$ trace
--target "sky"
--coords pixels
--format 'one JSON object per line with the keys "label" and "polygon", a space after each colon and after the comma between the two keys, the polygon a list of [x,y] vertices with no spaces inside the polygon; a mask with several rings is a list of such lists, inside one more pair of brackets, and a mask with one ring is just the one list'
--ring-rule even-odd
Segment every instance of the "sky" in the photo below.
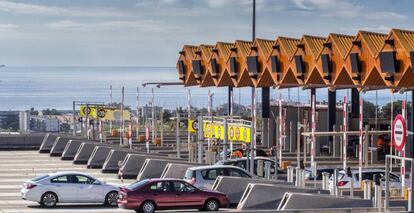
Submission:
{"label": "sky", "polygon": [[[218,41],[233,42],[237,39],[251,40],[251,22],[252,0],[30,0],[0,1],[0,64],[11,66],[161,66],[174,67],[180,50],[184,44],[214,44]],[[414,30],[414,1],[407,0],[257,0],[257,38],[274,39],[278,36],[287,36],[300,38],[302,34],[326,36],[331,32],[354,35],[359,29],[386,33],[392,28],[398,28]]]}

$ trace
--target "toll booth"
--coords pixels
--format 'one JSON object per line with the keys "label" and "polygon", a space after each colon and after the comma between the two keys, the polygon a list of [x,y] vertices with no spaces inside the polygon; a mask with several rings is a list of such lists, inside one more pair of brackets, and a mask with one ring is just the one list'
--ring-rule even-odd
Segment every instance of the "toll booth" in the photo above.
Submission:
{"label": "toll booth", "polygon": [[179,58],[177,62],[176,67],[178,72],[179,78],[184,84],[186,86],[193,86],[198,84],[193,71],[192,62],[196,55],[195,52],[196,52],[198,48],[197,46],[189,45],[184,45],[183,49],[179,52],[180,54]]}
{"label": "toll booth", "polygon": [[253,83],[248,73],[247,69],[248,69],[246,61],[251,47],[254,43],[249,41],[236,40],[236,41],[230,50],[231,50],[229,57],[226,62],[226,67],[227,71],[230,75],[232,83],[237,87],[253,86]]}
{"label": "toll booth", "polygon": [[215,87],[216,86],[233,86],[232,82],[229,79],[231,78],[226,70],[226,61],[230,54],[230,49],[232,48],[233,44],[234,43],[218,42],[217,42],[215,47],[213,50],[210,61],[210,73],[213,79]]}
{"label": "toll booth", "polygon": [[299,84],[305,85],[308,87],[324,87],[325,83],[318,69],[316,61],[319,54],[323,47],[324,41],[325,43],[326,38],[313,36],[304,35],[297,46],[294,56],[291,61],[290,66],[294,72],[295,76],[298,80]]}
{"label": "toll booth", "polygon": [[209,61],[214,47],[215,46],[202,44],[198,48],[196,52],[195,57],[192,62],[193,71],[197,82],[200,86],[204,83],[209,83],[205,86],[214,86],[214,82],[212,81],[211,74],[208,70],[209,66],[210,68]]}
{"label": "toll booth", "polygon": [[292,70],[289,65],[294,55],[296,48],[300,41],[299,39],[284,37],[278,37],[273,45],[272,50],[268,59],[267,60],[267,64],[268,68],[271,72],[271,76],[276,85],[280,88],[285,88],[291,86],[295,86],[299,84]]}

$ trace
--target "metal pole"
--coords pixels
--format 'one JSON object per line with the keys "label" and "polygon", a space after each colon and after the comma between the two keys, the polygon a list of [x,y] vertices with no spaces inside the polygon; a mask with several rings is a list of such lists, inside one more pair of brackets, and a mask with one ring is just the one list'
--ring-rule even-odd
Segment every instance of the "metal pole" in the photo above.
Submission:
{"label": "metal pole", "polygon": [[151,107],[151,111],[152,127],[152,143],[155,143],[156,137],[155,139],[156,135],[155,130],[156,126],[155,121],[156,120],[155,115],[155,105],[154,100],[155,102],[154,98],[155,100],[154,88],[152,88],[152,94]]}
{"label": "metal pole", "polygon": [[[210,90],[208,90],[208,115],[210,119],[211,123],[211,125],[213,124],[212,109],[212,94]],[[208,138],[207,145],[208,149],[210,149],[211,143],[211,138],[212,137]]]}
{"label": "metal pole", "polygon": [[86,108],[85,112],[86,118],[86,126],[85,124],[86,130],[86,135],[88,140],[90,139],[89,134],[89,117],[90,109],[88,103],[86,103]]}
{"label": "metal pole", "polygon": [[[255,122],[256,116],[255,118],[256,102],[255,98],[256,99],[255,89],[256,88],[252,87],[251,96],[252,94],[252,109],[251,113],[252,115],[251,134],[251,150],[250,157],[251,155],[250,164],[250,173],[253,174],[254,174],[254,152],[256,136],[255,131]],[[256,34],[256,0],[253,0],[253,7],[252,34],[252,41],[254,42]]]}
{"label": "metal pole", "polygon": [[410,163],[411,167],[410,174],[410,180],[411,184],[409,194],[409,203],[408,207],[409,205],[408,211],[411,212],[413,211],[414,203],[414,192],[413,188],[414,182],[414,164],[412,160]]}
{"label": "metal pole", "polygon": [[[233,119],[233,100],[234,102],[233,96],[234,92],[233,94],[233,89],[232,87],[230,97],[231,99],[230,104],[231,102],[230,109],[230,119]],[[230,156],[232,156],[233,150],[233,140],[230,140]]]}
{"label": "metal pole", "polygon": [[[204,139],[204,135],[203,130],[202,128],[199,128],[198,135],[198,140],[197,144],[198,142],[197,148],[198,146],[198,163],[202,163],[203,151],[203,145],[202,143]],[[203,124],[203,120],[202,116],[198,116],[198,122],[199,124]]]}
{"label": "metal pole", "polygon": [[[188,123],[191,118],[191,93],[189,89],[188,88],[187,103],[187,110],[188,116],[187,114],[188,119]],[[190,147],[191,137],[191,134],[188,130],[187,133],[187,148],[189,151]],[[199,129],[203,127],[203,125],[201,124],[199,124]]]}
{"label": "metal pole", "polygon": [[139,132],[140,120],[139,116],[140,118],[139,107],[139,87],[135,88],[137,89],[136,100],[136,124],[137,122],[136,131],[136,135],[138,141],[139,139]]}
{"label": "metal pole", "polygon": [[179,129],[180,123],[180,114],[178,110],[178,107],[176,110],[177,119],[176,117],[176,146],[177,158],[180,158],[180,127]]}
{"label": "metal pole", "polygon": [[161,107],[160,118],[161,122],[160,127],[160,138],[161,146],[165,145],[163,144],[164,140],[163,142],[164,137],[163,139],[164,133],[164,127],[163,129],[164,125],[163,118],[163,113],[164,115],[163,110],[165,108]]}
{"label": "metal pole", "polygon": [[77,102],[73,101],[73,112],[72,110],[73,118],[72,116],[73,122],[73,136],[76,136],[76,120],[75,122],[76,117],[75,112],[75,107],[76,103]]}
{"label": "metal pole", "polygon": [[[386,161],[385,164],[385,197],[384,208],[386,213],[387,211],[387,210],[389,207],[389,183],[390,165],[390,160],[392,160],[387,157],[389,156],[386,156],[385,161]],[[377,190],[375,190],[376,195],[377,194]],[[413,172],[412,170],[411,172]]]}
{"label": "metal pole", "polygon": [[[112,86],[111,84],[110,87],[110,104],[112,107],[113,103],[113,96],[112,93],[113,95],[112,91],[113,93]],[[112,135],[112,120],[109,121],[110,134]]]}
{"label": "metal pole", "polygon": [[312,133],[311,140],[311,162],[312,172],[315,165],[316,146],[315,148],[316,139],[315,135],[316,129],[316,102],[315,104],[316,100],[315,101],[316,96],[314,95],[312,95],[311,110],[312,111],[311,118],[311,123],[312,127],[311,129]]}
{"label": "metal pole", "polygon": [[224,125],[223,123],[224,133],[223,148],[223,160],[227,160],[227,152],[228,136],[228,127],[227,118],[224,118]]}
{"label": "metal pole", "polygon": [[362,93],[360,93],[360,97],[359,114],[359,150],[358,148],[359,156],[359,184],[362,184],[362,162],[363,160],[362,151],[363,147],[362,149],[363,138],[362,140],[363,134],[363,102]]}
{"label": "metal pole", "polygon": [[[400,164],[401,170],[401,195],[404,196],[405,184],[405,171],[406,173],[405,165],[405,161],[403,160],[401,160],[401,166]],[[405,102],[406,101],[402,100],[402,116],[404,119],[404,120],[406,119],[405,106]],[[403,158],[405,157],[405,143],[402,150],[400,153]],[[405,137],[406,137],[406,135],[402,136]]]}
{"label": "metal pole", "polygon": [[123,143],[124,132],[125,128],[124,123],[125,125],[124,120],[124,86],[122,86],[121,104],[121,123],[120,140],[120,145],[124,144]]}
{"label": "metal pole", "polygon": [[348,126],[347,122],[348,118],[347,105],[347,99],[345,95],[344,100],[344,106],[343,113],[344,111],[343,120],[343,149],[342,147],[343,153],[343,169],[346,170],[347,166],[347,126]]}
{"label": "metal pole", "polygon": [[[393,120],[394,108],[393,110],[394,94],[392,90],[391,93],[391,108],[390,125],[390,129],[392,133],[393,131],[393,122],[394,118]],[[393,155],[393,146],[390,146],[390,154]],[[393,159],[391,159],[390,166],[392,169],[393,165],[393,161],[396,161]],[[393,139],[391,136],[391,144],[393,144]]]}

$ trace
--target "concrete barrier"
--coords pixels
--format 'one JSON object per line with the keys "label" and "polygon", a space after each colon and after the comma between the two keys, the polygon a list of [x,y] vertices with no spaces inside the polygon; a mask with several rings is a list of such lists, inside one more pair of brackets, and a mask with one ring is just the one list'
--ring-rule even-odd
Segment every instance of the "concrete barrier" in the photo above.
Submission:
{"label": "concrete barrier", "polygon": [[94,149],[98,144],[94,143],[89,143],[83,142],[80,146],[74,158],[73,164],[86,164],[91,156]]}
{"label": "concrete barrier", "polygon": [[127,154],[120,169],[122,170],[123,174],[123,178],[130,179],[136,179],[138,175],[141,168],[145,161],[148,157],[147,155],[136,154],[132,154],[130,153],[128,154]]}
{"label": "concrete barrier", "polygon": [[112,148],[113,147],[100,146],[96,146],[93,151],[87,163],[87,167],[90,168],[102,168],[103,165],[108,155]]}
{"label": "concrete barrier", "polygon": [[296,209],[294,210],[305,209],[315,209],[338,208],[355,208],[368,207],[372,207],[372,201],[370,200],[357,199],[353,199],[346,197],[337,197],[329,195],[310,194],[306,193],[300,193],[286,192],[279,206],[278,205],[278,210],[291,210]]}
{"label": "concrete barrier", "polygon": [[219,176],[216,180],[212,187],[212,190],[218,191],[224,193],[228,196],[229,199],[231,204],[238,204],[240,201],[246,188],[250,183],[275,184],[291,185],[293,184],[282,181],[268,180],[237,177],[223,176]]}
{"label": "concrete barrier", "polygon": [[123,163],[127,154],[128,154],[128,151],[124,150],[122,150],[112,149],[108,154],[108,155],[102,167],[102,172],[105,173],[116,173],[118,172],[120,167]]}
{"label": "concrete barrier", "polygon": [[32,133],[30,134],[0,134],[0,150],[38,150],[42,143],[45,137],[45,133]]}
{"label": "concrete barrier", "polygon": [[290,185],[286,185],[264,184],[250,183],[246,188],[240,201],[236,209],[240,211],[247,210],[251,210],[272,209],[276,210],[283,198],[286,192],[291,192],[310,193],[314,195],[322,193],[325,194],[329,194],[329,191],[325,190],[321,190],[310,188],[298,188]]}
{"label": "concrete barrier", "polygon": [[81,141],[75,140],[69,140],[62,154],[61,160],[73,160],[79,148],[82,143]]}
{"label": "concrete barrier", "polygon": [[164,170],[165,166],[169,163],[180,163],[180,161],[175,161],[160,159],[146,159],[142,166],[138,175],[137,180],[143,180],[149,178],[160,178],[160,177]]}
{"label": "concrete barrier", "polygon": [[175,163],[167,163],[160,177],[163,178],[174,178],[183,179],[188,168],[196,166],[201,164],[193,164]]}
{"label": "concrete barrier", "polygon": [[50,156],[62,156],[64,149],[65,151],[66,146],[71,139],[70,138],[58,136],[59,137],[56,137],[55,141],[50,151]]}
{"label": "concrete barrier", "polygon": [[46,135],[43,140],[40,146],[39,151],[41,153],[49,153],[52,148],[55,141],[57,137],[57,135],[51,134],[46,134]]}

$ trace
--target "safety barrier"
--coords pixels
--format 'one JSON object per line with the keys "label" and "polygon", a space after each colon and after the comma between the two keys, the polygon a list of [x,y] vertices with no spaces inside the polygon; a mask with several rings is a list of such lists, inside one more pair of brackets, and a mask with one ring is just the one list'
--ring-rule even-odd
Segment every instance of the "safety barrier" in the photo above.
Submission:
{"label": "safety barrier", "polygon": [[201,165],[201,164],[182,163],[168,163],[165,167],[160,177],[163,178],[176,178],[180,179],[184,178],[186,172],[188,168]]}
{"label": "safety barrier", "polygon": [[259,179],[245,178],[237,177],[223,176],[219,176],[216,180],[212,187],[212,190],[219,191],[226,194],[227,195],[229,199],[231,204],[238,204],[241,199],[246,188],[250,183],[259,183],[276,185],[277,184],[289,185],[291,183],[287,183],[283,181],[269,180]]}
{"label": "safety barrier", "polygon": [[102,167],[102,172],[105,173],[117,173],[120,168],[121,164],[122,165],[125,158],[129,151],[123,150],[112,149],[109,153]]}
{"label": "safety barrier", "polygon": [[73,164],[85,164],[89,161],[88,160],[92,154],[93,151],[96,146],[98,146],[98,144],[92,143],[83,142],[80,146],[74,158]]}
{"label": "safety barrier", "polygon": [[[246,188],[244,193],[237,207],[237,210],[253,210],[268,209],[272,209],[276,210],[284,197],[286,192],[291,192],[310,193],[314,195],[317,194],[329,194],[329,191],[310,188],[298,188],[293,186],[285,185],[266,184],[250,183]],[[303,203],[297,203],[300,205]]]}
{"label": "safety barrier", "polygon": [[169,163],[180,163],[180,161],[176,161],[160,159],[146,159],[142,166],[138,175],[137,180],[143,180],[149,178],[160,178],[162,173],[164,170],[165,166]]}
{"label": "safety barrier", "polygon": [[103,165],[108,155],[112,148],[113,147],[97,146],[96,146],[93,151],[87,163],[87,167],[90,168],[102,168]]}
{"label": "safety barrier", "polygon": [[55,140],[55,141],[50,151],[50,156],[62,156],[64,150],[67,144],[70,139],[62,136],[58,136]]}
{"label": "safety barrier", "polygon": [[40,144],[39,152],[42,153],[49,153],[51,149],[52,148],[56,138],[57,138],[57,136],[52,134],[46,134],[43,140],[41,146]]}
{"label": "safety barrier", "polygon": [[82,142],[81,141],[73,140],[69,140],[62,154],[61,160],[73,160]]}

